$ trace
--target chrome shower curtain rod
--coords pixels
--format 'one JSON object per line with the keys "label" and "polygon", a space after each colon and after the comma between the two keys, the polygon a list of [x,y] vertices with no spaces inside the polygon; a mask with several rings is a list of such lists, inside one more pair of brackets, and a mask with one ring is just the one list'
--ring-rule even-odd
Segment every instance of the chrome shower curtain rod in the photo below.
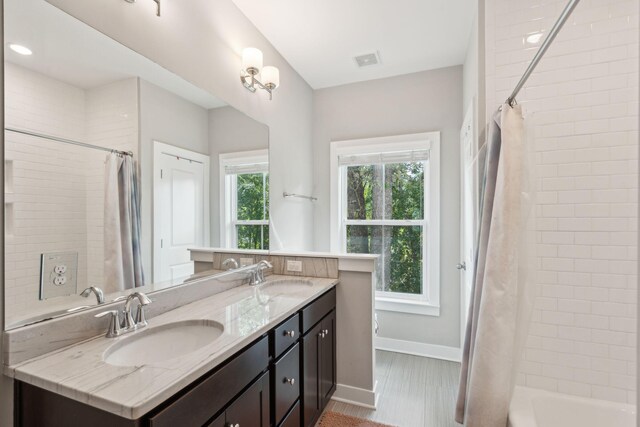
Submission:
{"label": "chrome shower curtain rod", "polygon": [[16,133],[59,142],[93,149],[114,153],[122,155],[133,156],[133,152],[129,151],[123,151],[81,142],[73,140],[57,137],[35,132],[27,130],[5,127],[5,131],[13,132]]}
{"label": "chrome shower curtain rod", "polygon": [[538,64],[569,17],[579,2],[581,0],[570,0],[564,9],[562,13],[548,34],[531,62],[527,68],[511,94],[505,102],[513,107],[516,101],[516,97]]}

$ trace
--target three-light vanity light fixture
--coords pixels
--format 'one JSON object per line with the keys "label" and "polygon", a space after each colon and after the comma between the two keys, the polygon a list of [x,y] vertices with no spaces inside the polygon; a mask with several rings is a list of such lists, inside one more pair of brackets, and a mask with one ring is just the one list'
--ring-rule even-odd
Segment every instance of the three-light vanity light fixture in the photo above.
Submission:
{"label": "three-light vanity light fixture", "polygon": [[250,47],[244,49],[242,53],[242,68],[240,78],[243,85],[246,89],[253,93],[259,88],[266,90],[269,94],[269,99],[272,100],[272,92],[280,85],[279,72],[278,68],[271,66],[263,66],[263,54],[259,49]]}

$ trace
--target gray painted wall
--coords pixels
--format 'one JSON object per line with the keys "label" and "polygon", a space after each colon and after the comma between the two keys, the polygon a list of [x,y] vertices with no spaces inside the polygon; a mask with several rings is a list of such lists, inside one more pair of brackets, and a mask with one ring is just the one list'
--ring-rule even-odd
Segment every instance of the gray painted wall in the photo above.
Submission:
{"label": "gray painted wall", "polygon": [[396,135],[433,131],[441,131],[441,315],[437,317],[386,312],[379,312],[380,336],[416,342],[458,347],[460,343],[459,274],[455,267],[459,257],[459,161],[459,133],[462,122],[462,65],[441,69],[318,90],[314,96],[313,152],[314,162],[314,194],[320,201],[314,204],[315,210],[314,238],[315,250],[328,251],[330,247],[329,232],[330,217],[329,213],[330,181],[329,173],[329,141]]}
{"label": "gray painted wall", "polygon": [[140,143],[140,158],[141,204],[142,227],[141,231],[143,262],[148,281],[152,280],[153,222],[153,143],[157,141],[204,154],[209,154],[208,135],[209,128],[207,110],[157,86],[139,79]]}
{"label": "gray painted wall", "polygon": [[211,247],[221,247],[219,223],[220,221],[219,162],[218,154],[234,152],[265,149],[269,149],[269,128],[265,125],[256,121],[232,107],[222,107],[209,110],[209,152],[211,159],[211,183],[210,187],[211,201],[210,211],[211,221]]}

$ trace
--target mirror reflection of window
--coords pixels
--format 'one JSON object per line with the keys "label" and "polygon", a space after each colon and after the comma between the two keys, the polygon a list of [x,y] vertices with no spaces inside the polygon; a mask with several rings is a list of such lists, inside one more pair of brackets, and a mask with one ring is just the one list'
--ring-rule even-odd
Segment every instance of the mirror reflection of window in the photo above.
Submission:
{"label": "mirror reflection of window", "polygon": [[220,157],[221,169],[224,173],[224,202],[223,211],[224,221],[220,222],[225,226],[221,231],[226,247],[241,249],[252,249],[269,250],[269,187],[268,156],[265,150],[254,151],[222,154]]}

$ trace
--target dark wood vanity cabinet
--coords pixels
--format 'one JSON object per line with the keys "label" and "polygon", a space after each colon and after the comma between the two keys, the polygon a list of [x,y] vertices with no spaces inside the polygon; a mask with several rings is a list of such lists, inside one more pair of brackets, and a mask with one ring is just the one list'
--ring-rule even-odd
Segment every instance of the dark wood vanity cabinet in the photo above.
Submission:
{"label": "dark wood vanity cabinet", "polygon": [[20,381],[15,381],[15,426],[34,427],[71,427],[75,426],[110,427],[201,427],[312,427],[336,388],[336,342],[335,289],[332,288],[219,366],[203,376],[138,420],[127,419]]}
{"label": "dark wood vanity cabinet", "polygon": [[[269,374],[265,373],[261,378],[256,381],[253,385],[239,396],[226,410],[206,426],[211,427],[226,427],[245,426],[266,427],[270,427],[269,393],[270,389],[269,378]],[[178,423],[177,425],[183,425]]]}
{"label": "dark wood vanity cabinet", "polygon": [[304,390],[303,415],[305,427],[313,426],[328,403],[336,387],[335,316],[335,310],[333,310],[303,336],[303,372]]}

